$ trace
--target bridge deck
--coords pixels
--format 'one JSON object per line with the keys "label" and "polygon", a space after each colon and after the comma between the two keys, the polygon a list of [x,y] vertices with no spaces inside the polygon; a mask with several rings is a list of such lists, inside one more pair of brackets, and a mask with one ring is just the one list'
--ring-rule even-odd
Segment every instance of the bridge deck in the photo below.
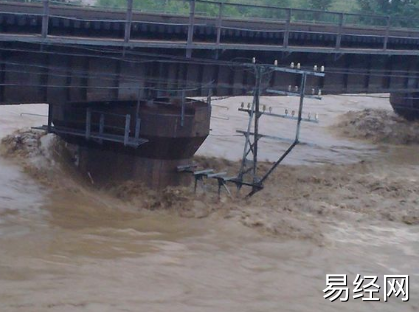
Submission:
{"label": "bridge deck", "polygon": [[[288,66],[292,62],[308,69],[326,67],[326,76],[318,81],[309,81],[310,93],[316,93],[321,89],[322,94],[404,92],[419,91],[419,32],[413,29],[389,27],[376,27],[353,23],[311,23],[297,19],[275,20],[220,18],[195,15],[194,20],[187,16],[133,12],[132,20],[127,18],[127,12],[51,5],[47,10],[39,3],[4,3],[0,4],[0,103],[50,103],[57,107],[69,102],[116,101],[132,101],[137,99],[174,97],[186,91],[186,96],[206,96],[210,93],[215,96],[229,96],[249,94],[254,88],[254,75],[243,67],[252,63],[253,56],[260,63]],[[298,86],[300,82],[285,74],[274,73],[269,87],[286,91],[291,86]],[[341,18],[346,16],[339,13],[332,13]]]}
{"label": "bridge deck", "polygon": [[[11,42],[9,41],[43,44],[53,44],[76,45],[139,48],[174,49],[179,49],[184,50],[188,48],[187,40],[132,39],[128,44],[119,39],[110,37],[95,38],[74,36],[48,36],[48,38],[43,38],[39,35],[22,34],[16,33],[14,34],[0,34],[0,42]],[[419,55],[419,50],[408,50],[388,49],[384,50],[371,48],[341,48],[337,50],[333,47],[321,47],[313,45],[300,46],[296,45],[288,45],[286,48],[281,45],[267,44],[248,44],[226,43],[218,44],[201,41],[195,41],[190,47],[197,50],[228,50],[251,51],[291,52],[297,52],[308,53],[313,52],[318,53],[329,54],[333,53],[344,54],[384,55],[399,55],[414,56]]]}

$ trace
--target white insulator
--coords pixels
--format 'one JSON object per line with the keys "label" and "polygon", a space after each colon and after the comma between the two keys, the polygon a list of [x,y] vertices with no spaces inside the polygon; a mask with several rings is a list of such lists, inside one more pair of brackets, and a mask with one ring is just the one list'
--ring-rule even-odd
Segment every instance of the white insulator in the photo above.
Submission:
{"label": "white insulator", "polygon": [[275,60],[274,62],[274,66],[278,66],[278,60]]}
{"label": "white insulator", "polygon": [[315,89],[313,87],[312,91],[312,95],[316,94],[315,93]]}
{"label": "white insulator", "polygon": [[319,116],[317,112],[315,115],[315,120],[317,121],[319,118]]}
{"label": "white insulator", "polygon": [[321,72],[324,72],[325,71],[325,67],[323,66],[321,66]]}
{"label": "white insulator", "polygon": [[298,92],[299,87],[297,86],[294,87],[295,92]]}
{"label": "white insulator", "polygon": [[300,69],[301,68],[301,64],[299,63],[297,63],[297,69]]}
{"label": "white insulator", "polygon": [[321,88],[320,90],[319,88],[318,95],[319,96],[323,95],[322,94]]}
{"label": "white insulator", "polygon": [[291,62],[290,67],[292,68],[296,67],[295,66],[294,62]]}
{"label": "white insulator", "polygon": [[252,59],[252,63],[255,64],[256,62],[256,58],[254,56]]}
{"label": "white insulator", "polygon": [[315,64],[313,70],[316,71],[318,70],[318,66],[316,65]]}
{"label": "white insulator", "polygon": [[292,86],[290,84],[288,87],[288,91],[291,92],[292,90]]}

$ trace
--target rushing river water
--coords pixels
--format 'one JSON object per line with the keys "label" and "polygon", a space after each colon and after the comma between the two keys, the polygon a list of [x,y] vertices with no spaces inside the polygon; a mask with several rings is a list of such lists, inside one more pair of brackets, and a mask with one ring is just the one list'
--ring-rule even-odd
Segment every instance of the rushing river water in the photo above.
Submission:
{"label": "rushing river water", "polygon": [[[308,240],[298,240],[266,235],[231,220],[212,216],[202,219],[185,219],[166,212],[137,211],[120,206],[120,202],[101,194],[62,188],[53,192],[25,174],[20,166],[11,160],[0,158],[0,312],[87,311],[101,312],[138,311],[334,311],[419,311],[419,227],[389,222],[358,224],[350,222],[332,222],[329,226],[326,243],[318,244]],[[385,148],[352,141],[338,140],[323,127],[303,132],[303,138],[314,141],[317,146],[310,150],[304,147],[290,158],[291,163],[312,163],[353,161],[372,156],[388,174],[402,174],[416,179],[419,172],[418,148],[412,147]],[[323,299],[326,274],[347,274],[350,286],[357,274],[378,276],[380,285],[385,274],[410,274],[410,302],[403,303],[397,297],[384,304],[381,291],[381,302],[364,302],[350,298],[348,303],[333,302]],[[24,111],[43,115],[47,112],[44,106],[22,107],[0,107],[0,135],[3,136],[15,129],[24,126],[38,125],[44,121],[42,117],[19,114]],[[234,158],[241,153],[242,140],[225,137],[233,126],[216,126],[222,119],[215,119],[213,135],[201,150],[210,155]],[[346,110],[387,104],[385,100],[370,99],[362,106],[362,98],[329,97],[315,108],[329,125],[334,117]],[[213,116],[227,115],[231,110],[215,106]],[[276,151],[274,145],[268,145],[266,159],[274,158]],[[231,112],[230,121],[246,122]]]}

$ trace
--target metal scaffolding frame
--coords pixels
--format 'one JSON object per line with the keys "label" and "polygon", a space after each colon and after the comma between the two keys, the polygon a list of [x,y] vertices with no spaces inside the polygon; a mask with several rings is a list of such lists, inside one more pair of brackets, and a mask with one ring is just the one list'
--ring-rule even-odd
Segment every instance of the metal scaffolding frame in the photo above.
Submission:
{"label": "metal scaffolding frame", "polygon": [[[73,128],[58,126],[54,126],[52,120],[52,105],[49,105],[48,124],[40,127],[34,127],[32,129],[41,130],[59,135],[68,135],[78,137],[84,137],[86,141],[95,141],[102,145],[104,141],[111,142],[122,143],[125,146],[136,148],[143,144],[148,142],[148,140],[140,137],[141,119],[137,116],[135,119],[135,128],[134,135],[131,135],[131,114],[116,114],[103,111],[93,110],[90,107],[86,108],[86,120],[84,129]],[[113,116],[121,119],[121,127],[106,125],[106,116]],[[99,123],[92,123],[92,117],[93,113],[99,116]],[[105,130],[110,127],[114,130],[119,130],[120,134],[115,134]],[[137,112],[138,108],[139,104],[137,104]]]}

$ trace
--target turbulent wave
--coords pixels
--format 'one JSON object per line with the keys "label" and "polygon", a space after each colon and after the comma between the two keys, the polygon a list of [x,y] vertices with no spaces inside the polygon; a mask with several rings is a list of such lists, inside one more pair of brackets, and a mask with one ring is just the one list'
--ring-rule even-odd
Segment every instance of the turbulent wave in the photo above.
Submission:
{"label": "turbulent wave", "polygon": [[[237,196],[229,197],[224,192],[219,200],[217,195],[215,181],[208,181],[205,193],[201,187],[195,195],[191,186],[168,188],[158,192],[146,188],[138,181],[131,181],[99,189],[86,178],[79,175],[73,166],[71,156],[63,142],[53,136],[30,131],[19,131],[2,139],[2,155],[20,163],[27,173],[44,184],[54,188],[71,189],[73,193],[87,192],[91,197],[103,200],[102,193],[115,201],[114,209],[127,205],[133,210],[162,211],[188,218],[212,218],[229,219],[260,231],[265,234],[293,238],[309,239],[321,243],[329,225],[341,222],[370,222],[374,220],[383,220],[408,224],[419,224],[418,198],[419,192],[419,183],[410,179],[382,174],[382,168],[367,162],[343,165],[301,166],[284,166],[279,168],[267,182],[264,190],[249,199],[244,199],[245,189]],[[233,173],[237,171],[238,164],[224,159],[203,157],[197,157],[196,162],[202,167]],[[259,169],[264,172],[270,164],[263,163]],[[357,117],[371,113],[365,111]]]}
{"label": "turbulent wave", "polygon": [[361,111],[351,111],[342,115],[336,124],[332,126],[332,130],[343,136],[358,139],[362,139],[370,141],[374,143],[385,143],[401,145],[410,144],[419,144],[419,121],[408,121],[397,115],[393,111],[374,109],[366,109]]}

